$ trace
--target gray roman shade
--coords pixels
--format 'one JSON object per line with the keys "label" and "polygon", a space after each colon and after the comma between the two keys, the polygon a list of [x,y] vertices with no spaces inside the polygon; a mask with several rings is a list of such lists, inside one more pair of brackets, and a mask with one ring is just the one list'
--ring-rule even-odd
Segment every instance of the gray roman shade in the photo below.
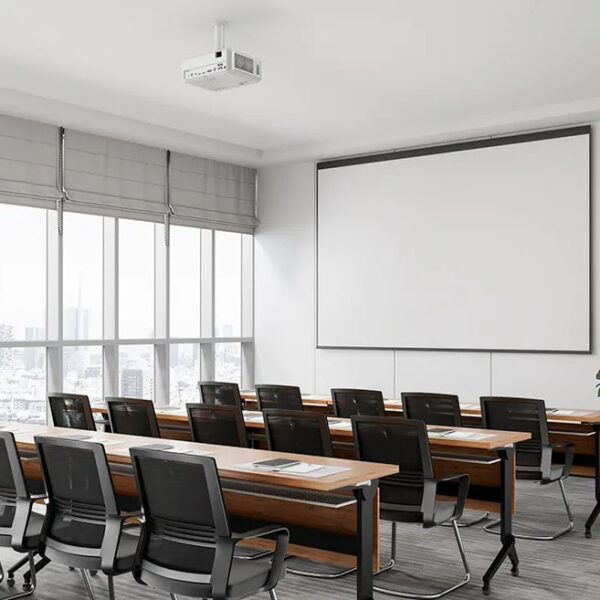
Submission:
{"label": "gray roman shade", "polygon": [[157,221],[162,221],[167,210],[165,202],[166,194],[166,152],[160,149],[72,130],[65,130],[65,175],[64,184],[70,199],[65,205],[65,210]]}
{"label": "gray roman shade", "polygon": [[199,226],[245,232],[252,232],[257,224],[255,213],[255,171],[254,169],[172,152],[170,175],[170,201],[174,211],[171,223],[197,222]]}
{"label": "gray roman shade", "polygon": [[60,158],[64,155],[64,177],[62,183],[65,190],[63,210],[160,222],[170,213],[170,223],[206,228],[252,233],[257,223],[255,216],[255,169],[172,152],[169,160],[167,150],[68,129],[61,136],[59,127],[0,115],[0,202],[17,203],[52,208],[56,207],[61,179]]}
{"label": "gray roman shade", "polygon": [[57,175],[57,161],[58,143],[57,128],[53,126],[31,121],[0,115],[0,201],[42,207],[54,207],[58,194],[56,185]]}

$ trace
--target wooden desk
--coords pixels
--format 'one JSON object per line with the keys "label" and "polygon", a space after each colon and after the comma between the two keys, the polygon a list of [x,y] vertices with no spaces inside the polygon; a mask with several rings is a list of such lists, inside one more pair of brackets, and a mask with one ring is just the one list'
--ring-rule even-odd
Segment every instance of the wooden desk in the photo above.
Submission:
{"label": "wooden desk", "polygon": [[[514,574],[518,569],[518,560],[515,548],[515,540],[512,534],[512,514],[515,509],[515,477],[514,444],[529,439],[531,434],[522,432],[498,431],[470,428],[446,428],[472,433],[479,433],[487,437],[478,440],[454,439],[430,436],[430,444],[434,458],[436,476],[440,477],[452,473],[469,473],[471,481],[467,506],[500,513],[502,547],[484,576],[484,585],[488,586],[495,573],[507,556],[512,560]],[[164,434],[179,437],[189,434],[189,424],[185,409],[157,409],[158,421]],[[343,444],[342,448],[334,446],[336,453],[353,458],[353,436],[349,419],[330,418],[330,431],[333,442]],[[264,425],[261,412],[244,411],[246,428],[251,432],[263,433]],[[454,496],[454,487],[450,485],[440,491],[450,497]],[[106,408],[96,408],[94,412],[106,414]]]}
{"label": "wooden desk", "polygon": [[[215,459],[220,477],[224,479],[263,483],[283,489],[294,489],[327,492],[350,489],[356,499],[357,577],[357,600],[372,600],[372,575],[374,568],[374,533],[373,522],[378,510],[378,502],[374,502],[377,494],[378,479],[398,472],[398,466],[322,457],[311,457],[311,463],[345,468],[343,471],[317,479],[280,473],[260,472],[240,465],[271,458],[291,458],[296,460],[305,458],[297,455],[259,450],[203,444],[177,440],[176,445],[182,449],[193,449],[209,453]],[[82,435],[90,436],[90,441],[105,441],[105,449],[110,465],[130,465],[129,448],[158,442],[153,438],[85,431],[80,431]],[[62,436],[77,433],[72,429],[16,423],[1,423],[9,426],[14,433],[18,448],[23,451],[35,451],[34,435]],[[117,493],[131,496],[138,494],[131,474],[113,470],[113,478]],[[41,479],[41,471],[38,461],[23,460],[26,477],[36,479]],[[281,514],[284,524],[288,514]]]}
{"label": "wooden desk", "polygon": [[[595,481],[595,506],[588,518],[585,525],[585,537],[592,538],[592,528],[600,513],[600,410],[568,408],[555,411],[551,409],[547,412],[547,417],[551,443],[568,442],[574,444],[575,454],[571,471],[574,476],[593,477]],[[330,395],[320,394],[303,395],[304,406],[310,410],[332,413],[332,401]],[[477,426],[481,424],[481,413],[479,403],[461,403],[460,408],[464,423],[468,426]],[[385,403],[386,410],[402,413],[402,401],[398,399],[387,399]],[[249,408],[257,406],[255,392],[249,391],[241,394]]]}

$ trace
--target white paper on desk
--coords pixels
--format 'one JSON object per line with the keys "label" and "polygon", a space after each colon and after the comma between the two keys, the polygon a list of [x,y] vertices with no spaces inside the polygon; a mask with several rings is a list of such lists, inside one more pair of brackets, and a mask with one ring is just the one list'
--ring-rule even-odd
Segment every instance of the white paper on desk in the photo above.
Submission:
{"label": "white paper on desk", "polygon": [[471,432],[459,431],[455,431],[444,436],[445,438],[452,439],[470,441],[479,441],[491,438],[493,438],[495,434],[487,434]]}
{"label": "white paper on desk", "polygon": [[98,443],[99,443],[105,446],[122,444],[124,442],[121,440],[101,439],[93,439],[89,441],[92,441]]}
{"label": "white paper on desk", "polygon": [[390,399],[385,401],[386,404],[398,405],[402,405],[402,400],[400,399]]}
{"label": "white paper on desk", "polygon": [[163,451],[179,454],[187,454],[200,456],[204,456],[214,454],[210,451],[205,451],[188,448],[184,448],[175,446],[175,447],[170,448]]}
{"label": "white paper on desk", "polygon": [[263,415],[260,413],[244,413],[244,420],[249,421],[263,421]]}
{"label": "white paper on desk", "polygon": [[323,465],[317,465],[304,462],[301,462],[296,464],[285,467],[280,470],[282,472],[292,474],[305,475],[323,468]]}
{"label": "white paper on desk", "polygon": [[569,416],[582,416],[589,415],[590,413],[586,411],[570,410],[557,410],[551,413],[550,414],[550,415]]}
{"label": "white paper on desk", "polygon": [[303,395],[302,398],[304,399],[321,400],[325,399],[325,396],[324,395],[316,394],[309,394],[307,395]]}
{"label": "white paper on desk", "polygon": [[[303,477],[312,478],[321,478],[340,473],[350,469],[344,467],[324,466],[316,470],[309,473],[297,474]],[[290,470],[285,470],[288,472]]]}
{"label": "white paper on desk", "polygon": [[345,422],[331,423],[330,424],[330,428],[336,429],[334,428],[345,429],[350,429],[352,428],[352,424],[351,422],[347,422],[343,421]]}
{"label": "white paper on desk", "polygon": [[464,404],[462,403],[459,405],[461,409],[471,409],[477,407],[477,405],[470,403],[466,403]]}

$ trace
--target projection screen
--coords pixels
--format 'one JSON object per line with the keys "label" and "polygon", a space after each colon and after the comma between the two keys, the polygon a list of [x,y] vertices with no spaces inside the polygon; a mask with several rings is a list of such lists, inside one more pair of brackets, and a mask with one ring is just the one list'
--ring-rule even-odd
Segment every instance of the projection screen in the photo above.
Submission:
{"label": "projection screen", "polygon": [[320,162],[317,166],[317,347],[590,352],[590,127],[577,128],[365,157]]}

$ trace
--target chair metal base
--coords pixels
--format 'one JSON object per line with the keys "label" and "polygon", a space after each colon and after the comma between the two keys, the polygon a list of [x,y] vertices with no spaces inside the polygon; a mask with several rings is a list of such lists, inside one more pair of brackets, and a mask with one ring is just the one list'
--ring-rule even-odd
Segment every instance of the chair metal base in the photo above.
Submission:
{"label": "chair metal base", "polygon": [[[34,553],[29,553],[26,557],[17,563],[21,566],[28,562],[31,573],[31,577],[30,581],[26,581],[23,586],[23,592],[10,595],[1,600],[15,600],[32,595],[35,591],[37,585]],[[9,571],[14,573],[16,564]],[[0,582],[4,579],[4,570],[0,567],[2,570],[2,579]],[[15,584],[13,578],[13,583],[9,587]]]}
{"label": "chair metal base", "polygon": [[[90,600],[96,600],[96,597],[93,588],[91,580],[90,572],[83,569],[79,569],[81,575],[87,592],[89,596]],[[115,600],[114,588],[114,584],[113,577],[108,576],[108,594],[109,600]]]}
{"label": "chair metal base", "polygon": [[[563,480],[559,478],[558,482],[568,518],[568,525],[562,529],[554,533],[546,535],[535,535],[519,534],[513,533],[513,537],[519,539],[541,541],[553,541],[570,532],[574,526],[573,516],[572,515]],[[496,520],[482,527],[484,531],[495,535],[500,535],[500,531],[492,529],[500,524],[500,520]],[[525,527],[531,527],[528,525],[521,525]]]}
{"label": "chair metal base", "polygon": [[333,573],[318,573],[310,571],[307,571],[286,567],[286,572],[292,574],[305,577],[309,577],[317,579],[329,579],[327,580],[337,579],[341,578],[356,572],[356,567],[353,567],[346,569]]}
{"label": "chair metal base", "polygon": [[[464,570],[464,577],[460,582],[448,588],[436,593],[428,594],[420,594],[403,592],[374,585],[373,589],[379,592],[397,597],[421,600],[436,600],[464,586],[470,582],[471,575],[459,530],[459,526],[454,519],[451,523],[453,529]],[[396,559],[396,523],[392,522],[392,553],[390,562],[385,567],[374,573],[375,577],[389,570],[394,566]]]}
{"label": "chair metal base", "polygon": [[[465,521],[457,521],[457,525],[459,528],[470,527],[474,525],[478,524],[488,519],[490,514],[488,511],[477,516],[472,519]],[[440,524],[445,527],[450,527],[452,526],[451,522]]]}

